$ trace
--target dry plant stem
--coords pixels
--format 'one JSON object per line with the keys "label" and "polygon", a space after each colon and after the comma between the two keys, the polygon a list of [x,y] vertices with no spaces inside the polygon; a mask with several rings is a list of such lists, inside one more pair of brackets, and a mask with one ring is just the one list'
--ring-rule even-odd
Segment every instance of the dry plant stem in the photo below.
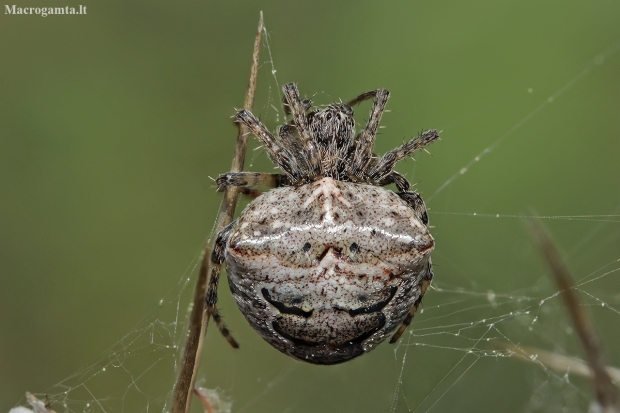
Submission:
{"label": "dry plant stem", "polygon": [[620,395],[606,369],[605,355],[599,338],[588,316],[581,305],[571,276],[553,242],[539,221],[528,221],[530,231],[537,242],[544,257],[550,268],[581,343],[589,366],[592,372],[592,383],[598,404],[603,412],[620,412]]}
{"label": "dry plant stem", "polygon": [[[209,260],[203,258],[195,288],[192,311],[190,319],[183,357],[181,366],[175,387],[172,410],[173,413],[184,413],[189,410],[191,403],[191,397],[194,381],[197,351],[203,338],[202,331],[206,329],[208,318],[205,314],[205,298],[208,282]],[[207,257],[211,255],[211,247],[206,247],[203,255]]]}
{"label": "dry plant stem", "polygon": [[[509,350],[512,354],[517,356],[522,360],[527,362],[545,366],[560,373],[568,373],[586,378],[592,380],[592,371],[586,362],[574,358],[535,348],[520,345],[517,346],[510,343],[500,342],[496,342],[495,345],[504,350]],[[620,386],[620,369],[610,366],[606,366],[607,371],[616,386]]]}
{"label": "dry plant stem", "polygon": [[[197,372],[201,357],[204,337],[207,331],[209,318],[205,308],[205,295],[209,284],[211,248],[207,247],[203,255],[201,267],[195,290],[193,306],[181,368],[175,386],[173,398],[172,413],[188,413],[191,406],[191,399]],[[244,108],[252,111],[257,80],[261,39],[263,28],[263,15],[261,10],[259,18],[259,23],[254,45],[250,76],[244,102]],[[239,189],[235,187],[227,187],[220,209],[216,229],[216,234],[231,222],[235,212]],[[237,123],[238,127],[237,141],[231,169],[232,172],[239,172],[243,170],[247,143],[247,136],[249,132],[244,125]]]}

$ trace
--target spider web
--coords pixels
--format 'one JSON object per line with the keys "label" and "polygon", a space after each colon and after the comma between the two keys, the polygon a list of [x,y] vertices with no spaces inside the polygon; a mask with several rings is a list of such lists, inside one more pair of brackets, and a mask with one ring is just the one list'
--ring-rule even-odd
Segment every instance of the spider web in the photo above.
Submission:
{"label": "spider web", "polygon": [[[545,220],[553,230],[559,230],[567,262],[575,271],[576,287],[590,312],[607,327],[617,324],[620,313],[620,296],[616,293],[620,271],[620,253],[608,247],[619,244],[620,205],[600,213],[582,215],[580,211],[545,214],[504,211],[479,212],[463,210],[453,196],[463,181],[475,170],[485,168],[485,161],[496,155],[504,145],[535,118],[544,116],[555,102],[565,97],[579,83],[611,59],[617,59],[618,44],[614,44],[585,63],[584,69],[533,108],[504,133],[494,138],[474,157],[435,188],[427,190],[426,199],[432,222],[437,228],[456,226],[464,233],[483,232],[488,235],[480,245],[461,245],[460,250],[496,251],[498,242],[511,250],[510,266],[499,276],[515,279],[510,288],[495,288],[489,277],[481,276],[487,268],[481,257],[464,252],[460,255],[438,233],[438,246],[433,256],[436,268],[433,285],[411,327],[398,344],[380,355],[379,349],[357,361],[333,368],[307,366],[279,355],[275,359],[259,360],[251,347],[260,341],[248,332],[243,337],[251,342],[236,354],[230,353],[215,329],[210,330],[205,344],[218,356],[207,353],[198,385],[222,388],[219,392],[231,398],[234,412],[267,411],[332,411],[329,406],[342,403],[351,411],[421,412],[449,410],[457,403],[465,411],[499,402],[497,398],[508,398],[514,392],[520,404],[516,411],[584,411],[591,399],[587,381],[571,374],[571,368],[553,369],[535,355],[537,348],[572,358],[580,357],[580,349],[562,303],[527,236],[521,229],[523,218],[534,217]],[[187,270],[156,308],[98,359],[45,391],[56,412],[164,412],[170,408],[170,399],[183,346],[193,282],[200,260],[199,250]],[[267,54],[261,67],[263,98],[262,117],[275,125],[283,121],[277,73],[267,31],[263,46]],[[493,396],[479,389],[498,381],[505,391]],[[262,151],[253,151],[249,164],[266,162]],[[408,164],[408,176],[414,182],[418,165]],[[528,365],[518,354],[531,353]],[[417,163],[431,165],[421,154]],[[355,389],[370,388],[368,397]],[[330,386],[338,388],[339,397],[329,391]],[[325,392],[325,401],[315,395]],[[530,205],[526,202],[517,209],[525,209]],[[201,411],[196,401],[193,411]],[[373,375],[363,374],[372,367]],[[262,345],[265,353],[274,351]]]}
{"label": "spider web", "polygon": [[[575,379],[570,373],[581,351],[576,347],[576,338],[562,301],[545,271],[538,271],[533,275],[527,273],[527,266],[509,268],[509,276],[529,279],[529,285],[506,292],[494,291],[491,285],[487,290],[481,285],[456,286],[436,278],[431,293],[439,296],[440,305],[426,306],[422,311],[424,319],[417,319],[415,329],[411,329],[395,351],[395,356],[402,362],[390,411],[443,411],[442,405],[462,396],[462,385],[470,376],[479,379],[481,370],[501,381],[499,370],[513,362],[504,359],[523,359],[536,365],[536,372],[529,376],[531,392],[517,411],[550,411],[574,412],[586,410],[592,399],[585,380]],[[585,261],[582,272],[575,273],[576,287],[588,307],[598,307],[595,314],[617,321],[618,312],[618,295],[605,293],[605,289],[617,284],[620,268],[620,255],[615,251],[603,261],[584,259],[582,252],[586,244],[598,239],[594,244],[618,243],[617,225],[620,221],[619,209],[617,205],[610,213],[586,215],[558,215],[485,213],[432,210],[432,216],[475,218],[475,226],[498,228],[497,221],[521,222],[527,219],[564,222],[575,221],[588,223],[573,233],[572,246],[564,256],[569,266],[576,261]],[[452,175],[427,198],[427,204],[431,207],[442,204],[440,199],[466,174],[487,156],[491,156],[502,144],[575,86],[580,81],[617,53],[620,45],[616,43],[592,58],[581,72],[577,74]],[[439,350],[452,362],[422,394],[412,389],[411,383],[403,379],[408,366],[413,363],[407,358],[418,351],[418,347]],[[547,348],[564,360],[557,365],[549,362],[548,353],[539,349]],[[450,262],[451,270],[459,271],[458,258]],[[523,255],[535,259],[536,251]]]}

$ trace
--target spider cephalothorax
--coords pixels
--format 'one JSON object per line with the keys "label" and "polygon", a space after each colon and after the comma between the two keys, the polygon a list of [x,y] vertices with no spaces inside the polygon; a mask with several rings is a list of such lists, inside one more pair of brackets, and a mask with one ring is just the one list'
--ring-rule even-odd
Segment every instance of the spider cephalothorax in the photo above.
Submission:
{"label": "spider cephalothorax", "polygon": [[[293,117],[291,123],[281,126],[276,137],[248,110],[238,111],[234,121],[244,124],[262,143],[272,161],[283,171],[284,175],[246,172],[223,174],[217,180],[219,190],[232,186],[248,187],[262,185],[276,188],[258,197],[243,211],[238,219],[219,233],[212,256],[215,267],[226,261],[230,289],[240,309],[253,328],[275,348],[295,358],[317,364],[332,364],[345,361],[369,351],[393,333],[392,342],[396,341],[410,322],[433,278],[430,255],[435,243],[428,230],[428,216],[422,197],[412,190],[406,178],[393,170],[397,162],[438,139],[438,132],[430,129],[379,158],[373,155],[374,142],[389,93],[383,89],[367,92],[346,103],[334,103],[322,109],[312,110],[312,102],[301,99],[295,84],[284,85],[285,110]],[[374,99],[368,124],[356,135],[352,106],[369,99]],[[217,271],[207,294],[207,307],[225,335],[229,335],[222,323],[216,308]],[[381,188],[394,182],[399,192]]]}
{"label": "spider cephalothorax", "polygon": [[355,123],[353,117],[354,111],[348,104],[332,104],[322,110],[311,112],[308,116],[308,125],[312,135],[317,143],[325,148],[332,147],[340,149],[348,148],[354,137],[355,127]]}
{"label": "spider cephalothorax", "polygon": [[[409,185],[401,175],[394,171],[395,164],[415,151],[437,140],[439,136],[436,130],[429,130],[412,140],[389,152],[381,158],[376,158],[372,152],[380,120],[390,93],[383,88],[363,94],[346,104],[341,103],[328,105],[325,109],[307,112],[311,107],[311,101],[300,99],[297,87],[293,84],[286,84],[283,89],[287,104],[287,108],[292,114],[292,124],[282,126],[276,138],[251,112],[244,110],[237,113],[235,121],[245,124],[257,137],[265,147],[271,159],[285,174],[290,184],[296,186],[326,177],[332,177],[342,181],[367,183],[381,186],[396,183],[399,190],[408,191]],[[352,105],[374,98],[375,102],[371,111],[371,116],[365,128],[356,136]],[[219,188],[231,183],[220,180],[218,182]],[[232,178],[225,174],[223,178]]]}

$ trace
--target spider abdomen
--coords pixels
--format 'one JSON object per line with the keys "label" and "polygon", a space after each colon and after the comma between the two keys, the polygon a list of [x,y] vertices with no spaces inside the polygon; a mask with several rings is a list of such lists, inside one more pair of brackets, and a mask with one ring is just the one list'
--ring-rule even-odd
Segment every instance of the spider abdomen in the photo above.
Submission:
{"label": "spider abdomen", "polygon": [[435,242],[417,212],[394,192],[377,186],[340,181],[330,178],[325,178],[297,187],[292,186],[275,189],[260,196],[245,209],[231,230],[224,250],[230,288],[240,309],[253,328],[275,348],[295,358],[317,364],[333,364],[346,361],[369,351],[383,341],[401,325],[413,307],[418,304],[432,276],[430,257]]}

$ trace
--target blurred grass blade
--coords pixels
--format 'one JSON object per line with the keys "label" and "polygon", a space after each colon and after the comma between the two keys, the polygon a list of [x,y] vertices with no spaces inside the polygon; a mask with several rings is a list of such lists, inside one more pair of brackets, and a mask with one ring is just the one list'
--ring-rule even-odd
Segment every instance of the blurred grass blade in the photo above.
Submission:
{"label": "blurred grass blade", "polygon": [[556,283],[585,353],[585,357],[592,374],[592,383],[597,401],[601,412],[620,412],[620,394],[613,382],[607,370],[604,351],[600,340],[590,318],[582,306],[577,295],[573,280],[555,245],[540,221],[534,220],[527,220],[527,226],[532,236],[538,245]]}

